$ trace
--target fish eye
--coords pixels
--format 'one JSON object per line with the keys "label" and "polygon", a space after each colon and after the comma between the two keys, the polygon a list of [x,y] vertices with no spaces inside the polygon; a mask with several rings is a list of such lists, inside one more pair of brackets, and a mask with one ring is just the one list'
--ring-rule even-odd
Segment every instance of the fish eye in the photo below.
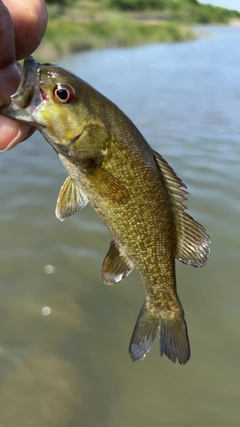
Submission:
{"label": "fish eye", "polygon": [[53,93],[55,97],[60,103],[65,104],[72,102],[75,98],[76,94],[74,88],[71,86],[62,84],[58,84],[55,88],[53,92]]}

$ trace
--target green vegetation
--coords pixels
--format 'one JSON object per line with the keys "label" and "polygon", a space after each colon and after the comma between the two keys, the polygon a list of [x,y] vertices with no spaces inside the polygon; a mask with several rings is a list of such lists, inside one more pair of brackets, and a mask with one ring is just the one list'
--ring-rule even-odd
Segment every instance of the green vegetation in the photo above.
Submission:
{"label": "green vegetation", "polygon": [[52,5],[54,4],[64,8],[68,8],[78,4],[79,8],[93,10],[98,8],[104,10],[110,9],[114,10],[123,11],[168,11],[171,15],[171,19],[191,23],[226,23],[232,19],[240,19],[240,15],[239,12],[219,7],[215,7],[209,4],[201,4],[196,0],[84,0],[80,1],[72,0],[46,0],[47,4]]}
{"label": "green vegetation", "polygon": [[[124,11],[145,11],[149,10],[162,11],[167,11],[170,13],[171,19],[183,22],[192,23],[226,23],[232,19],[240,19],[240,14],[236,11],[219,7],[215,7],[210,4],[201,4],[196,0],[99,0],[100,3],[106,7],[113,8]],[[72,0],[64,0],[70,2]]]}
{"label": "green vegetation", "polygon": [[119,46],[126,46],[147,43],[181,41],[192,39],[196,37],[196,33],[187,25],[197,23],[226,23],[233,19],[240,19],[240,14],[235,11],[230,11],[222,8],[199,4],[197,0],[47,0],[49,15],[48,27],[42,43],[36,54],[39,60],[52,61],[72,52],[96,48]]}
{"label": "green vegetation", "polygon": [[178,20],[184,23],[210,24],[218,23],[222,23],[226,24],[230,21],[234,19],[240,19],[240,15],[237,11],[225,9],[220,7],[216,7],[210,4],[201,4],[194,0],[170,0],[172,4],[172,8],[173,14],[174,19]]}

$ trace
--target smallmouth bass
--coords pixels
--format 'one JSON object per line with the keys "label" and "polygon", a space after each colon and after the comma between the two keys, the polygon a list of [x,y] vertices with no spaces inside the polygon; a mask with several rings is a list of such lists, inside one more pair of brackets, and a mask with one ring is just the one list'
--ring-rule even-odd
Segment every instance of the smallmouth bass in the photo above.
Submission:
{"label": "smallmouth bass", "polygon": [[166,161],[155,151],[149,145],[140,132],[131,121],[117,106],[84,81],[62,68],[48,63],[40,64],[31,57],[25,59],[22,80],[17,91],[11,98],[10,106],[0,108],[1,113],[36,127],[55,150],[67,171],[68,176],[60,190],[56,207],[56,215],[61,221],[83,208],[89,202],[107,226],[113,238],[102,266],[102,278],[105,283],[111,285],[129,275],[135,267],[139,273],[145,287],[146,297],[138,317],[131,339],[129,350],[132,360],[143,359],[149,351],[159,329],[160,332],[160,355],[166,354],[169,359],[184,365],[190,358],[190,349],[187,328],[183,309],[176,290],[175,259],[195,267],[203,267],[207,261],[210,250],[210,239],[204,228],[185,212],[184,202],[187,193],[185,185]]}

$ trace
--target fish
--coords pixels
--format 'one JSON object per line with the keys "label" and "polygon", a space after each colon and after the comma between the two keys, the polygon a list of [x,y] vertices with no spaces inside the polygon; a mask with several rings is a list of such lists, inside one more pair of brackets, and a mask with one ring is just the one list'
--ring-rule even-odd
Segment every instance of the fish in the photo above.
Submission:
{"label": "fish", "polygon": [[187,187],[164,158],[152,148],[132,121],[111,101],[82,79],[61,67],[48,63],[39,63],[32,57],[25,58],[21,82],[9,105],[1,108],[0,113],[15,119],[25,122],[39,130],[48,143],[52,146],[67,171],[68,175],[59,192],[55,211],[57,218],[61,221],[79,211],[90,203],[111,233],[112,240],[102,265],[101,276],[104,283],[112,285],[127,277],[133,269],[137,269],[145,289],[145,299],[137,319],[129,345],[129,353],[132,361],[145,359],[158,333],[160,356],[166,355],[173,363],[177,361],[182,365],[186,364],[190,357],[190,347],[185,313],[177,293],[175,265],[175,259],[194,267],[202,267],[206,264],[210,251],[210,238],[204,227],[187,214],[184,203],[187,198]]}

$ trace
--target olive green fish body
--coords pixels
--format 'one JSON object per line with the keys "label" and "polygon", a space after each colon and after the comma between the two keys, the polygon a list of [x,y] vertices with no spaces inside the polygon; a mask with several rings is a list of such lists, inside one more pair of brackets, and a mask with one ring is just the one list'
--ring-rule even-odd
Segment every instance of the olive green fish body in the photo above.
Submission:
{"label": "olive green fish body", "polygon": [[123,279],[136,267],[145,286],[146,298],[139,314],[131,340],[129,350],[132,360],[143,359],[150,349],[158,330],[160,329],[160,354],[166,354],[173,362],[177,360],[182,364],[186,363],[190,356],[190,349],[184,312],[176,292],[175,262],[176,258],[185,263],[196,267],[205,265],[209,254],[209,237],[203,227],[186,214],[183,202],[186,198],[185,186],[165,160],[151,148],[139,131],[118,107],[85,82],[62,68],[48,64],[40,64],[28,57],[25,61],[23,78],[17,91],[12,97],[12,104],[7,108],[1,109],[2,113],[36,126],[53,147],[69,174],[60,191],[57,202],[56,211],[57,217],[62,220],[80,210],[90,202],[110,231],[113,238],[102,266],[102,280],[108,284],[113,284]]}
{"label": "olive green fish body", "polygon": [[[110,134],[108,144],[109,149],[105,155],[100,169],[94,167],[92,171],[76,176],[78,172],[73,177],[76,182],[77,178],[81,187],[88,196],[90,202],[109,229],[115,241],[130,259],[141,275],[149,298],[153,304],[157,305],[157,293],[159,294],[159,286],[163,287],[166,293],[169,286],[171,290],[175,287],[174,260],[176,256],[177,236],[173,212],[170,198],[162,176],[159,172],[154,157],[153,151],[138,130],[131,132],[132,124],[128,119],[122,123],[122,112],[119,121],[119,115],[111,116],[114,124],[107,123]],[[99,187],[99,175],[104,171],[110,174],[106,178],[106,188]],[[161,308],[169,307],[169,298],[159,299],[158,304]],[[62,159],[71,176],[72,163]],[[173,294],[169,290],[169,297]],[[77,164],[82,164],[80,159]],[[113,183],[110,178],[114,177]]]}

